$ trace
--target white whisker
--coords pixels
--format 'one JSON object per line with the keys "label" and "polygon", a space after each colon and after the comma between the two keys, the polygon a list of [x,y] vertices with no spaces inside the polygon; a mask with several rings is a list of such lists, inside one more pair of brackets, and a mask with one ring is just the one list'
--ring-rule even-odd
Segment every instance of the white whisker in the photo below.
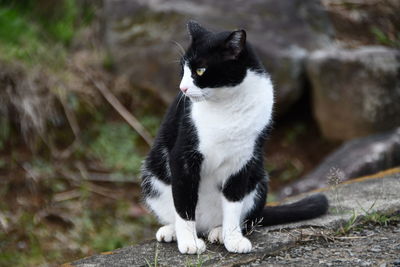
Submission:
{"label": "white whisker", "polygon": [[185,96],[184,93],[180,92],[181,95],[176,106],[176,108],[178,108],[181,101],[184,96]]}
{"label": "white whisker", "polygon": [[173,40],[172,43],[176,45],[179,49],[178,51],[180,55],[181,56],[183,57],[185,53],[185,50],[182,45],[178,43],[179,42]]}

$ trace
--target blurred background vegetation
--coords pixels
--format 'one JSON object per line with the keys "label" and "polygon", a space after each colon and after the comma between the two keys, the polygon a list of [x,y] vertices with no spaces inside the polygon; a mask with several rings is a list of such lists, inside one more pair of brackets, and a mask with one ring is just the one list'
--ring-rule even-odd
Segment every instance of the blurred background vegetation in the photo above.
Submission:
{"label": "blurred background vegetation", "polygon": [[[105,84],[114,79],[108,71],[108,59],[96,35],[96,15],[100,7],[100,2],[68,0],[62,1],[28,0],[24,1],[0,1],[0,58],[1,100],[0,114],[0,266],[36,266],[60,263],[96,252],[111,250],[152,236],[155,223],[139,204],[140,200],[138,178],[140,163],[148,148],[130,126],[107,104],[93,87],[76,68],[75,60],[97,74]],[[145,97],[138,99],[127,99],[124,103],[140,118],[140,122],[154,135],[160,122],[163,107],[147,108],[151,103],[140,103]],[[14,84],[16,88],[7,88],[8,79]]]}
{"label": "blurred background vegetation", "polygon": [[[170,94],[154,83],[177,84],[179,77],[176,63],[170,63],[180,55],[172,41],[180,38],[187,41],[184,23],[194,14],[182,15],[177,11],[153,12],[151,6],[144,8],[133,1],[125,8],[126,1],[86,0],[0,0],[0,262],[0,266],[52,266],[91,254],[114,249],[153,237],[157,224],[140,203],[140,165],[149,147],[137,131],[120,116],[120,111],[106,99],[102,88],[117,98],[139,124],[154,137],[168,103],[177,90],[171,85]],[[278,109],[273,131],[267,146],[266,167],[272,177],[270,200],[276,200],[279,192],[283,187],[309,172],[321,162],[323,158],[349,138],[331,138],[324,136],[314,113],[310,81],[301,74],[296,81],[296,86],[301,83],[302,91],[278,99]],[[393,10],[384,10],[382,14],[389,14],[382,20],[363,20],[362,35],[354,37],[343,24],[343,17],[337,15],[360,10],[361,14],[370,8],[353,1],[322,1],[335,25],[335,42],[347,42],[348,48],[366,44],[379,45],[396,49],[400,48],[400,32],[391,26],[399,21],[392,17]],[[279,66],[276,76],[279,94],[293,77],[282,76],[279,69],[284,73],[296,73],[291,63],[296,62],[284,54],[281,59],[282,66],[272,60],[265,60],[267,67]],[[317,23],[311,23],[313,30],[333,33],[319,17]],[[210,20],[215,26],[234,27],[233,23]],[[308,53],[315,48],[301,43]],[[172,59],[162,56],[167,53],[172,54]],[[130,48],[136,52],[122,54]],[[138,11],[134,14],[128,14],[132,8]],[[139,68],[129,72],[130,66]],[[391,129],[393,125],[376,131]],[[261,16],[272,16],[267,12]]]}

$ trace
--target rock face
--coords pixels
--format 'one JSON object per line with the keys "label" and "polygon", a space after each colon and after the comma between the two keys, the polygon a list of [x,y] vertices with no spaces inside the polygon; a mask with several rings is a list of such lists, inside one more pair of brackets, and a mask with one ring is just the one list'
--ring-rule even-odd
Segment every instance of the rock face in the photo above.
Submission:
{"label": "rock face", "polygon": [[280,197],[285,197],[323,187],[353,178],[372,174],[377,172],[383,170],[397,166],[400,166],[400,128],[397,128],[396,130],[386,133],[353,140],[346,143],[326,158],[314,171],[290,185],[285,187],[280,193]]}
{"label": "rock face", "polygon": [[294,0],[221,1],[205,0],[200,1],[172,0],[133,1],[127,0],[104,0],[104,31],[105,41],[118,71],[129,76],[134,85],[149,88],[161,95],[166,102],[170,102],[176,94],[179,81],[179,67],[177,61],[180,56],[181,48],[173,42],[181,43],[184,48],[188,45],[188,37],[186,31],[186,23],[190,18],[198,21],[205,26],[217,30],[226,30],[240,28],[246,29],[248,33],[248,39],[254,45],[266,67],[272,72],[272,76],[277,89],[277,98],[281,110],[285,109],[298,99],[302,92],[304,84],[304,60],[308,52],[326,46],[331,40],[332,30],[324,10],[319,0],[308,1]]}
{"label": "rock face", "polygon": [[[354,183],[340,185],[332,189],[327,189],[324,193],[329,199],[331,208],[329,214],[320,218],[293,224],[289,224],[266,228],[259,228],[249,236],[253,244],[253,252],[246,254],[227,253],[223,246],[207,244],[208,248],[203,255],[183,255],[179,253],[175,243],[158,243],[154,241],[149,241],[139,245],[128,247],[82,259],[68,264],[64,264],[63,267],[106,266],[146,266],[150,265],[167,266],[270,266],[265,261],[276,259],[275,255],[281,252],[285,253],[290,248],[300,248],[307,245],[313,240],[319,240],[323,238],[335,236],[330,234],[336,231],[345,222],[351,219],[353,215],[367,215],[366,211],[370,214],[376,212],[393,213],[400,210],[400,182],[400,169],[390,170],[390,174],[382,175],[377,175],[366,180],[361,180]],[[325,263],[336,266],[338,256],[337,255],[321,255]],[[317,259],[313,258],[308,261],[296,261],[292,266],[314,266]],[[398,253],[390,251],[385,251],[384,261],[391,262],[398,257]],[[357,247],[365,256],[365,247]],[[299,196],[288,201],[294,201],[305,196]],[[353,262],[353,265],[357,266],[361,263]],[[396,247],[392,242],[391,246]],[[324,252],[329,253],[329,249]],[[344,265],[339,263],[340,267]]]}
{"label": "rock face", "polygon": [[348,140],[352,138],[369,135],[378,132],[393,129],[400,124],[400,51],[383,47],[376,46],[366,47],[354,49],[343,49],[335,48],[317,51],[312,54],[307,63],[307,70],[313,93],[313,106],[314,114],[325,137],[336,140]]}

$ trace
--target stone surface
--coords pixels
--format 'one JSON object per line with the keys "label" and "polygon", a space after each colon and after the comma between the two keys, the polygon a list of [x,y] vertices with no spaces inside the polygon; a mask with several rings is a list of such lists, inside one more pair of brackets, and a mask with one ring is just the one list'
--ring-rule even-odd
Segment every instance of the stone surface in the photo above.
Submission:
{"label": "stone surface", "polygon": [[336,180],[344,181],[353,178],[372,174],[385,169],[392,168],[396,166],[400,166],[400,127],[389,132],[348,141],[328,156],[323,161],[315,170],[291,184],[283,188],[280,193],[280,198],[309,191],[318,188],[325,187]]}
{"label": "stone surface", "polygon": [[400,50],[377,46],[368,46],[355,49],[330,48],[312,53],[307,62],[307,70],[313,93],[313,111],[324,136],[334,140],[346,140],[392,129],[400,125],[400,78]]}
{"label": "stone surface", "polygon": [[189,39],[186,30],[186,23],[190,18],[198,21],[205,26],[217,30],[226,30],[240,28],[247,29],[248,39],[254,45],[266,67],[272,71],[272,76],[277,89],[276,91],[279,109],[283,110],[287,108],[300,97],[304,86],[304,60],[308,52],[325,46],[331,42],[332,29],[325,12],[319,0],[306,1],[296,0],[217,1],[209,0],[196,1],[176,0],[143,0],[139,1],[121,0],[106,0],[104,4],[104,31],[105,41],[118,71],[129,76],[133,85],[149,88],[160,94],[166,102],[170,102],[176,94],[179,81],[179,67],[177,61],[180,56],[181,48],[173,42],[181,43],[183,47],[187,47]]}
{"label": "stone surface", "polygon": [[351,231],[348,236],[338,236],[335,240],[327,241],[322,237],[305,236],[301,246],[291,248],[286,251],[280,251],[277,255],[270,256],[250,264],[238,265],[242,267],[249,266],[338,266],[343,267],[366,266],[394,266],[399,259],[400,247],[400,236],[396,231],[400,226],[400,221],[387,226],[375,225],[370,225],[356,226],[359,230]]}
{"label": "stone surface", "polygon": [[365,0],[356,2],[353,0],[324,0],[323,4],[326,8],[330,19],[335,30],[335,39],[342,43],[348,44],[352,47],[369,44],[378,44],[393,45],[397,37],[393,33],[400,32],[400,18],[398,15],[400,12],[400,1],[396,0]]}
{"label": "stone surface", "polygon": [[[292,248],[302,249],[305,238],[317,236],[335,230],[354,215],[365,215],[372,212],[386,212],[391,213],[400,210],[400,169],[388,171],[384,174],[378,174],[367,179],[360,179],[351,183],[342,184],[324,191],[330,201],[331,207],[328,215],[317,219],[297,223],[265,228],[257,228],[249,237],[253,243],[254,248],[250,254],[235,254],[229,253],[220,245],[208,245],[208,250],[200,256],[181,255],[178,251],[175,243],[169,244],[151,241],[138,245],[124,248],[79,260],[63,266],[147,266],[146,261],[153,263],[156,258],[159,266],[195,266],[200,262],[205,266],[265,266],[262,261]],[[294,201],[305,196],[304,195],[293,198],[287,200]]]}

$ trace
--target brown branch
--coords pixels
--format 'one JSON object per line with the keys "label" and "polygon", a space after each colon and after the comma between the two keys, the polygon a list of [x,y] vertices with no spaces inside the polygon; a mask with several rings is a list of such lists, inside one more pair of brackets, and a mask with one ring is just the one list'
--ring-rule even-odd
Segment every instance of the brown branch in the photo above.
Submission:
{"label": "brown branch", "polygon": [[96,89],[98,89],[103,96],[109,103],[126,121],[145,141],[151,147],[153,143],[153,139],[149,132],[145,129],[138,119],[137,119],[129,112],[106,86],[103,82],[94,79],[88,72],[77,66],[75,67],[84,74],[85,78],[89,81],[94,85]]}

